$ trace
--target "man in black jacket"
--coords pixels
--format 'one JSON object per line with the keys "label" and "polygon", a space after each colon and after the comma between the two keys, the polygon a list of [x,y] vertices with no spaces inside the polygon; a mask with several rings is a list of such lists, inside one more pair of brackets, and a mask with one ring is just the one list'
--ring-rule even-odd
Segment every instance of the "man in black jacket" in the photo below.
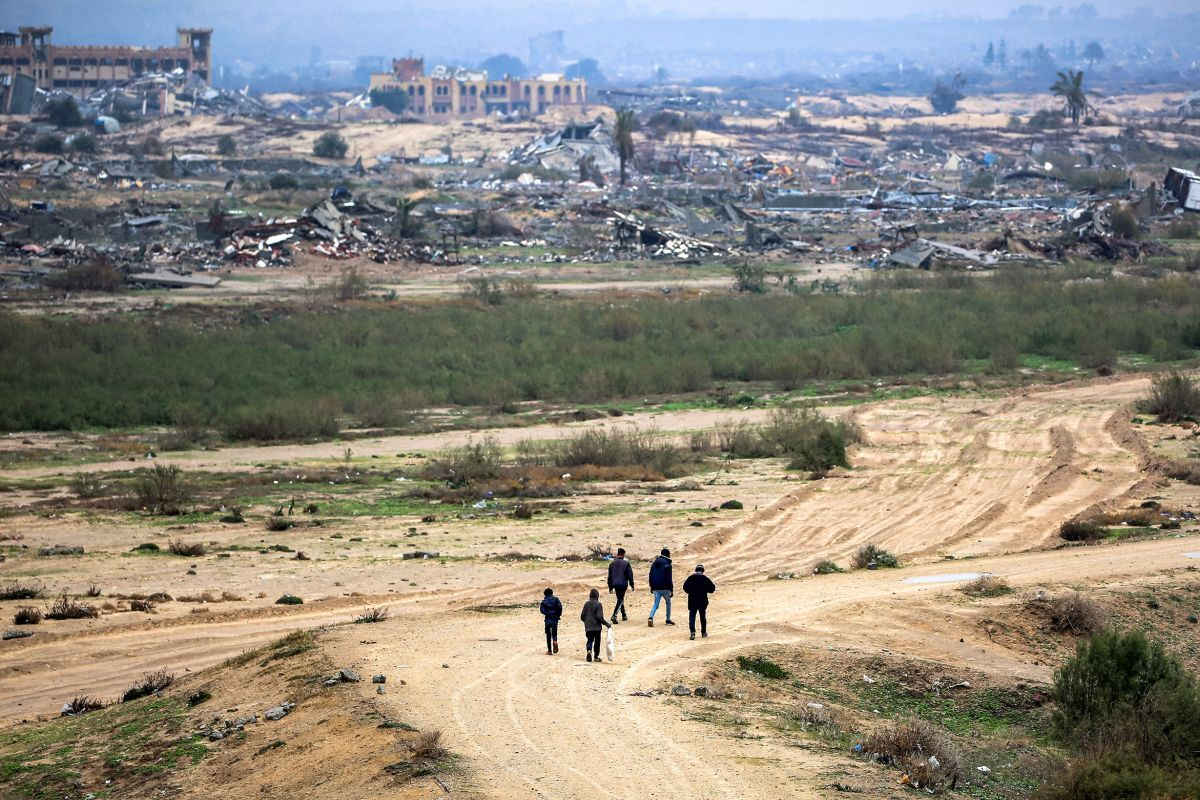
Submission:
{"label": "man in black jacket", "polygon": [[716,591],[715,584],[704,573],[704,565],[697,565],[693,574],[687,578],[683,586],[683,590],[688,597],[690,639],[694,641],[696,632],[695,624],[698,613],[700,619],[702,637],[707,638],[707,627],[706,612],[709,600],[708,596]]}
{"label": "man in black jacket", "polygon": [[540,605],[540,612],[544,617],[547,648],[547,655],[552,655],[558,652],[559,648],[557,639],[558,627],[563,611],[561,601],[555,596],[551,588],[545,588],[544,593],[544,598]]}
{"label": "man in black jacket", "polygon": [[671,620],[671,601],[673,590],[672,563],[669,549],[664,547],[661,551],[660,555],[651,565],[649,572],[649,583],[654,599],[648,620],[648,626],[653,627],[655,616],[661,601],[665,600],[666,606],[666,625],[672,625],[676,624]]}
{"label": "man in black jacket", "polygon": [[617,615],[619,610],[623,621],[628,620],[624,604],[626,592],[634,589],[634,579],[632,567],[625,557],[626,552],[624,548],[619,548],[616,556],[609,565],[608,574],[608,586],[610,593],[616,593],[616,603],[612,612],[611,623],[618,624]]}

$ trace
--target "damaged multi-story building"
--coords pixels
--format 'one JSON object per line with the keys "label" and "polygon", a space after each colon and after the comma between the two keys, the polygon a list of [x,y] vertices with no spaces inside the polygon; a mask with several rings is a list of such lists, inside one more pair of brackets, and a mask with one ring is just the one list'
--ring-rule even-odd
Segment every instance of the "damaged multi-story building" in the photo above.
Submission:
{"label": "damaged multi-story building", "polygon": [[36,89],[69,91],[77,94],[121,84],[147,74],[181,72],[208,82],[211,74],[211,28],[177,28],[177,45],[170,47],[146,47],[115,45],[57,45],[52,43],[53,28],[48,26],[21,26],[17,33],[0,32],[0,110],[15,112]]}
{"label": "damaged multi-story building", "polygon": [[370,90],[400,90],[407,94],[408,100],[405,114],[432,121],[442,121],[477,118],[495,114],[520,114],[528,116],[544,113],[553,106],[579,106],[587,103],[587,87],[585,79],[568,79],[560,74],[546,74],[533,78],[489,77],[486,71],[438,66],[426,75],[423,58],[394,59],[391,72],[371,74]]}

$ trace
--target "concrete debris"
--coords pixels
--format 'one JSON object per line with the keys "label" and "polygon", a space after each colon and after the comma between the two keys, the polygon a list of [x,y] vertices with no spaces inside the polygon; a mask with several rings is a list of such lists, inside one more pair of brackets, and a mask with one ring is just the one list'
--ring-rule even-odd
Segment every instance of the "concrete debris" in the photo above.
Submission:
{"label": "concrete debris", "polygon": [[285,702],[277,706],[268,709],[263,715],[266,720],[273,721],[277,721],[285,717],[295,706],[293,703]]}

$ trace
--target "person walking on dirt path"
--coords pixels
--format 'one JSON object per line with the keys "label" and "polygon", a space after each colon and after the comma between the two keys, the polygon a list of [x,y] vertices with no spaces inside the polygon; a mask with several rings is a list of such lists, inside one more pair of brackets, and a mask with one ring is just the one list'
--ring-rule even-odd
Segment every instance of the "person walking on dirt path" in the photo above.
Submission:
{"label": "person walking on dirt path", "polygon": [[593,588],[590,592],[589,600],[585,603],[581,612],[580,619],[584,624],[586,636],[586,643],[587,661],[601,663],[600,646],[600,634],[603,627],[611,627],[611,623],[606,619],[600,597],[598,589]]}
{"label": "person walking on dirt path", "polygon": [[547,655],[557,654],[559,650],[558,641],[558,625],[563,612],[561,601],[554,595],[552,588],[545,588],[544,597],[540,605],[540,612],[544,617]]}
{"label": "person walking on dirt path", "polygon": [[664,547],[659,555],[651,565],[649,573],[649,584],[654,600],[648,619],[648,627],[654,627],[654,617],[659,607],[660,601],[665,600],[666,608],[666,625],[672,625],[676,624],[671,620],[671,603],[673,590],[672,567],[669,549]]}
{"label": "person walking on dirt path", "polygon": [[634,577],[631,565],[625,557],[626,553],[625,548],[618,548],[617,555],[609,564],[608,575],[608,586],[610,594],[615,592],[616,602],[612,614],[611,623],[618,624],[617,615],[619,610],[623,621],[628,621],[624,603],[627,590],[634,590]]}
{"label": "person walking on dirt path", "polygon": [[687,578],[683,586],[683,590],[688,598],[689,625],[691,641],[696,638],[696,616],[700,618],[702,638],[707,638],[707,625],[706,612],[709,601],[709,595],[716,592],[715,584],[705,575],[704,566],[701,564],[696,566],[694,573]]}

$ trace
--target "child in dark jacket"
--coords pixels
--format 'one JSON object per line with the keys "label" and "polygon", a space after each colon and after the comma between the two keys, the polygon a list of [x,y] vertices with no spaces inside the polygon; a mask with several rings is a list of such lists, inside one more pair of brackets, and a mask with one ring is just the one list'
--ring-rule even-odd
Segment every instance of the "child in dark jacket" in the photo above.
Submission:
{"label": "child in dark jacket", "polygon": [[589,600],[585,604],[581,612],[580,618],[585,626],[587,661],[601,663],[600,648],[600,634],[603,627],[611,627],[611,623],[606,619],[598,590],[593,588],[590,592]]}
{"label": "child in dark jacket", "polygon": [[555,596],[551,588],[545,588],[544,597],[540,605],[540,613],[544,616],[547,651],[547,655],[558,653],[559,649],[557,640],[558,624],[563,612],[561,601]]}

